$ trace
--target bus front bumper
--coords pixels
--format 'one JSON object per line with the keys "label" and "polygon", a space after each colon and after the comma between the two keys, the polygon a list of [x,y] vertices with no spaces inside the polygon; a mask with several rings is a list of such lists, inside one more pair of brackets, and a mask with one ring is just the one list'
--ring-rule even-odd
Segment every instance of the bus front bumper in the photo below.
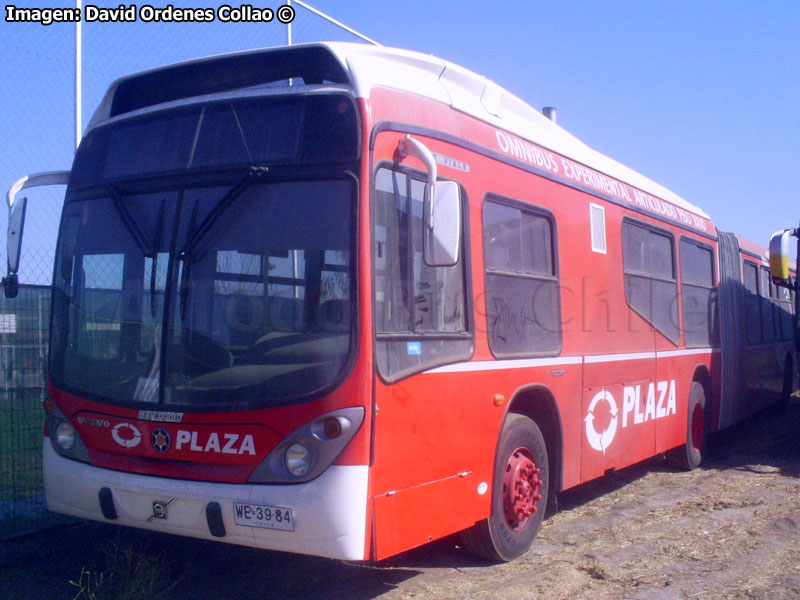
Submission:
{"label": "bus front bumper", "polygon": [[[352,560],[365,560],[368,466],[331,466],[318,478],[305,484],[285,485],[228,484],[161,478],[104,469],[62,457],[53,450],[49,439],[45,438],[43,446],[43,467],[47,503],[50,510],[83,518],[157,531],[273,550]],[[238,504],[239,521],[242,522],[242,507],[278,507],[291,509],[292,530],[266,528],[264,519],[251,514],[250,525],[236,524],[234,504]],[[104,517],[100,492],[105,489],[107,515],[109,494],[116,519]],[[221,517],[224,533],[210,521],[209,511]]]}

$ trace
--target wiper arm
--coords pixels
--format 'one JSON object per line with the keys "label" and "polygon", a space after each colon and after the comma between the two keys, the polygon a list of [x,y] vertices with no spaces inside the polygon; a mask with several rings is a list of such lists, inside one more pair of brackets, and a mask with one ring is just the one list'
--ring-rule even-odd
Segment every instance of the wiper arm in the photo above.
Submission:
{"label": "wiper arm", "polygon": [[193,234],[189,238],[177,255],[183,263],[183,268],[179,285],[180,297],[180,318],[184,320],[186,304],[191,285],[190,280],[191,258],[193,251],[204,237],[213,227],[224,212],[245,190],[268,174],[268,166],[252,166],[244,176],[237,181],[219,201]]}
{"label": "wiper arm", "polygon": [[190,238],[179,252],[179,256],[183,261],[191,253],[201,240],[215,224],[222,214],[232,203],[237,198],[249,187],[258,181],[268,173],[268,167],[264,166],[254,166],[249,168],[247,173],[231,187],[229,191],[224,195],[201,224],[198,229]]}
{"label": "wiper arm", "polygon": [[150,256],[147,240],[141,230],[123,202],[121,201],[119,191],[115,185],[107,185],[105,190],[110,198],[114,207],[127,230],[139,248],[143,255]]}

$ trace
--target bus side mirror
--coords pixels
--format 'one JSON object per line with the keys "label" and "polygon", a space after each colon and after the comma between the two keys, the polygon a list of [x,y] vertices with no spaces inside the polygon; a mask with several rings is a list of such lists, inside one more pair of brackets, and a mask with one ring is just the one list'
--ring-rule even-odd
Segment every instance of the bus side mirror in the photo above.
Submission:
{"label": "bus side mirror", "polygon": [[427,167],[427,179],[425,184],[423,204],[423,258],[426,264],[433,267],[454,266],[458,261],[461,242],[461,208],[460,189],[457,183],[452,181],[437,181],[437,168],[435,156],[423,143],[408,134],[398,142],[398,153],[401,158],[413,156],[420,160]]}
{"label": "bus side mirror", "polygon": [[771,236],[769,248],[769,258],[770,272],[772,280],[775,285],[787,287],[791,285],[789,267],[790,269],[789,242],[789,237],[793,234],[793,229],[786,229],[775,233]]}
{"label": "bus side mirror", "polygon": [[18,294],[18,278],[16,273],[7,275],[9,276],[2,278],[2,284],[4,292],[5,297],[11,299],[15,298]]}
{"label": "bus side mirror", "polygon": [[429,205],[424,208],[425,219],[424,230],[424,262],[430,266],[453,266],[458,262],[462,231],[460,187],[455,181],[438,181],[431,187],[430,194],[426,194],[426,201]]}
{"label": "bus side mirror", "polygon": [[19,263],[27,202],[27,198],[22,198],[13,208],[9,217],[8,225],[7,242],[8,276],[2,279],[3,290],[6,298],[16,298],[18,291],[18,278],[17,274]]}
{"label": "bus side mirror", "polygon": [[7,245],[8,275],[1,280],[6,298],[15,298],[18,291],[18,280],[17,273],[19,265],[19,260],[27,199],[23,198],[17,203],[15,199],[17,194],[24,189],[41,186],[56,185],[68,185],[70,176],[70,171],[60,171],[56,172],[45,172],[23,177],[14,182],[10,187],[6,195],[6,202],[9,208],[9,215]]}

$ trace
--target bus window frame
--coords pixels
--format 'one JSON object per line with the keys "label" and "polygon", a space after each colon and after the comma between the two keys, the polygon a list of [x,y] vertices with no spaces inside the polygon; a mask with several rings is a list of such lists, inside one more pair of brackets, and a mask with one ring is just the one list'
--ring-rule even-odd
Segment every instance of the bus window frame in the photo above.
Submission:
{"label": "bus window frame", "polygon": [[[563,333],[560,268],[557,221],[554,213],[545,207],[495,192],[489,192],[484,195],[481,205],[481,233],[483,260],[484,305],[487,333],[487,344],[492,355],[496,359],[505,359],[560,356],[563,349]],[[489,274],[541,281],[553,281],[556,285],[556,310],[555,321],[558,327],[558,343],[553,349],[513,352],[503,352],[493,346],[489,320],[490,313],[487,278]],[[515,272],[490,268],[488,259],[485,220],[486,205],[490,203],[510,208],[545,219],[550,227],[550,244],[552,268],[552,274],[547,276],[524,272]]]}
{"label": "bus window frame", "polygon": [[[680,268],[675,236],[670,230],[656,226],[644,221],[626,215],[622,219],[620,228],[622,251],[622,284],[627,306],[657,332],[676,347],[680,346],[682,339],[682,308],[679,294]],[[666,237],[670,242],[673,272],[673,279],[668,279],[656,276],[651,273],[641,273],[628,269],[626,262],[626,226],[635,226],[645,229],[649,232]],[[666,283],[673,283],[675,287],[675,295],[671,303],[674,303],[677,319],[675,330],[676,335],[674,339],[660,327],[653,322],[652,315],[648,317],[631,304],[629,289],[627,276],[645,277],[650,281],[660,281]],[[650,301],[652,307],[652,287]]]}
{"label": "bus window frame", "polygon": [[[719,346],[719,309],[718,302],[715,298],[715,309],[713,317],[714,321],[709,323],[708,344],[695,344],[687,341],[684,295],[684,285],[696,288],[709,289],[713,295],[718,292],[719,284],[719,278],[717,273],[716,254],[713,246],[686,235],[680,235],[678,241],[678,277],[680,284],[680,304],[682,325],[681,330],[683,337],[684,348],[703,348],[707,347],[714,348]],[[701,284],[684,282],[683,263],[683,253],[681,247],[685,242],[696,247],[710,252],[711,266],[711,286]]]}
{"label": "bus window frame", "polygon": [[[456,265],[461,264],[464,299],[464,311],[465,327],[461,332],[421,331],[397,332],[380,332],[379,327],[376,266],[377,238],[376,240],[377,175],[382,169],[403,174],[409,179],[407,187],[411,188],[411,179],[424,183],[428,180],[425,171],[386,159],[379,159],[372,167],[370,179],[369,202],[369,252],[371,268],[373,357],[377,375],[384,384],[392,384],[429,369],[460,362],[472,360],[475,350],[475,336],[476,322],[474,309],[469,207],[470,205],[467,191],[462,182],[452,178],[438,176],[437,181],[453,181],[459,185],[460,191],[462,236],[459,260]],[[387,372],[381,366],[383,362],[380,358],[381,344],[399,343],[414,344],[419,342],[422,347],[425,341],[438,341],[442,343],[461,341],[468,342],[468,349],[462,353],[457,352],[428,361],[421,360],[418,364]]]}

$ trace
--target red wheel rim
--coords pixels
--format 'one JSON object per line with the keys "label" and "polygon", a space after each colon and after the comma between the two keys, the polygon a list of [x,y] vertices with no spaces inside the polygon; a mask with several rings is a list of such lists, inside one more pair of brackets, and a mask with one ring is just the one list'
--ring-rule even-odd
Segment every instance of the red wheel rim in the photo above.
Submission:
{"label": "red wheel rim", "polygon": [[704,419],[704,413],[703,408],[698,402],[693,408],[691,433],[693,449],[697,453],[701,453],[705,434]]}
{"label": "red wheel rim", "polygon": [[530,521],[532,515],[538,511],[537,503],[542,497],[538,490],[543,483],[539,477],[541,471],[536,466],[533,456],[527,448],[521,447],[511,453],[505,469],[503,481],[503,508],[507,525],[514,531],[520,531],[526,527]]}

